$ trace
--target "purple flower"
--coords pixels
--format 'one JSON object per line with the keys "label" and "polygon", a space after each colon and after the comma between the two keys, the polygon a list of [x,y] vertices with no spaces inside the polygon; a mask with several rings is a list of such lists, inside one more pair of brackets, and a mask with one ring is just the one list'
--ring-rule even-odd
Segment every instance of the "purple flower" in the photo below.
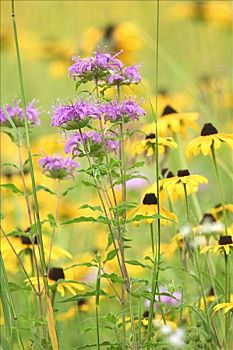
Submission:
{"label": "purple flower", "polygon": [[123,102],[113,101],[105,103],[100,107],[102,112],[105,116],[105,120],[108,120],[112,122],[121,121],[127,122],[132,120],[133,121],[139,119],[139,117],[145,115],[145,111],[132,99],[126,100],[126,98]]}
{"label": "purple flower", "polygon": [[[5,110],[7,114],[13,121],[17,127],[25,126],[24,125],[24,113],[23,109],[19,105],[21,101],[19,100],[18,102],[15,98],[14,103],[14,105],[12,106],[8,104],[5,105]],[[34,106],[37,102],[34,98],[28,105],[26,108],[26,112],[27,118],[29,122],[29,125],[40,125],[40,121],[39,116],[40,113],[39,109]],[[0,117],[0,122],[2,126],[6,126],[11,127],[6,117],[6,113],[5,115],[3,111],[1,108]]]}
{"label": "purple flower", "polygon": [[130,81],[128,82],[135,83],[139,83],[141,81],[141,77],[138,71],[138,68],[141,66],[139,65],[134,65],[130,66],[126,68],[125,69],[124,73],[125,77]]}
{"label": "purple flower", "polygon": [[39,159],[39,163],[43,169],[43,173],[44,173],[49,177],[56,179],[66,179],[70,177],[74,178],[73,174],[77,172],[77,168],[80,167],[78,163],[72,159],[68,157],[63,157],[60,155],[56,155],[52,156],[46,156],[42,158]]}
{"label": "purple flower", "polygon": [[134,65],[129,67],[128,67],[123,70],[118,72],[114,72],[108,77],[107,78],[107,83],[110,85],[128,85],[132,83],[136,84],[140,82],[141,81],[141,77],[138,71],[138,67],[139,69],[140,65]]}
{"label": "purple flower", "polygon": [[52,119],[51,126],[58,126],[63,128],[69,130],[79,129],[87,125],[91,117],[92,118],[101,118],[100,112],[98,108],[97,104],[91,104],[89,101],[80,100],[71,105],[65,105],[61,103],[57,104],[52,107]]}
{"label": "purple flower", "polygon": [[[170,295],[163,295],[157,296],[155,297],[155,301],[159,303],[160,302],[165,305],[170,306],[168,307],[176,306],[180,305],[182,297],[182,295],[180,291],[176,291],[172,293],[169,292],[166,288],[162,287],[159,288],[159,293],[165,293]],[[147,299],[145,302],[145,306],[149,307],[150,303]],[[155,303],[155,309],[159,305]]]}
{"label": "purple flower", "polygon": [[[97,156],[102,156],[104,151],[104,147],[102,135],[98,132],[92,130],[88,132],[80,134],[81,133],[76,132],[67,140],[64,149],[65,154],[70,153],[74,156],[74,155],[82,157],[88,152],[92,156],[99,157]],[[112,140],[108,134],[104,138],[107,150],[111,151],[115,151],[118,147],[118,141]]]}
{"label": "purple flower", "polygon": [[107,74],[112,71],[118,70],[123,68],[122,62],[115,57],[119,54],[112,55],[108,53],[104,53],[96,52],[94,57],[87,57],[85,58],[75,57],[74,56],[72,60],[76,63],[69,67],[69,73],[70,77],[72,77],[76,80],[77,77],[81,79],[84,82],[89,81],[95,79],[101,79]]}

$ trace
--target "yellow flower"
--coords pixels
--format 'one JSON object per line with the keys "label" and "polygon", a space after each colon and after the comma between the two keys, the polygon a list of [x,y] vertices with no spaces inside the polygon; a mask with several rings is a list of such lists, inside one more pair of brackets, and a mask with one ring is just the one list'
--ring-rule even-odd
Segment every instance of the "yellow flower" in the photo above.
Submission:
{"label": "yellow flower", "polygon": [[[62,267],[54,267],[49,270],[48,277],[48,284],[51,288],[52,287],[56,285],[56,289],[58,293],[60,293],[63,298],[65,294],[65,292],[69,292],[74,295],[78,294],[77,293],[77,292],[84,291],[85,287],[77,282],[73,281],[74,277],[71,270],[66,270],[64,271]],[[37,288],[38,288],[38,281],[37,277],[31,277],[31,281],[33,285]],[[43,277],[39,277],[39,280],[42,287],[43,285]],[[29,280],[26,280],[26,283],[29,284]],[[61,280],[65,280],[61,282],[58,281]]]}
{"label": "yellow flower", "polygon": [[61,313],[57,315],[56,319],[60,321],[65,321],[74,318],[77,313],[85,313],[90,312],[93,310],[94,310],[95,301],[93,297],[87,299],[82,297],[77,300],[77,304],[68,309],[66,312]]}
{"label": "yellow flower", "polygon": [[209,251],[210,252],[214,254],[225,253],[223,254],[229,255],[232,249],[233,249],[233,245],[232,236],[230,235],[221,235],[219,238],[218,242],[215,241],[214,243],[204,247],[200,250],[200,253],[204,254]]}
{"label": "yellow flower", "polygon": [[179,195],[184,192],[184,186],[186,186],[187,195],[188,195],[197,191],[199,186],[199,184],[207,184],[208,182],[207,178],[203,176],[199,175],[190,175],[189,171],[187,169],[183,170],[179,170],[176,176],[166,179],[164,179],[163,188],[166,189],[172,188],[177,191],[178,196]]}
{"label": "yellow flower", "polygon": [[[156,142],[156,137],[155,133],[151,133],[146,135],[144,140],[135,143],[135,153],[140,155],[140,154],[144,153],[147,157],[153,156],[155,152]],[[164,153],[166,147],[167,148],[176,149],[177,147],[177,143],[175,142],[174,141],[172,137],[158,137],[158,146],[159,152]]]}
{"label": "yellow flower", "polygon": [[225,314],[230,311],[233,310],[233,300],[232,302],[226,303],[221,303],[216,305],[213,310],[215,311],[213,312],[216,312],[222,309],[224,309],[224,314]]}
{"label": "yellow flower", "polygon": [[[138,215],[147,216],[152,216],[159,213],[158,212],[157,199],[154,193],[146,193],[143,199],[143,200],[142,204],[128,212],[128,217],[132,218]],[[161,219],[161,224],[164,225],[171,225],[172,221],[176,221],[177,220],[176,215],[170,212],[164,208],[160,206],[160,215],[164,217],[165,218]],[[156,218],[148,218],[143,221],[146,223],[151,224],[155,219]]]}
{"label": "yellow flower", "polygon": [[188,112],[184,113],[180,113],[178,112],[170,106],[169,105],[165,107],[161,116],[158,120],[158,128],[161,135],[166,135],[170,133],[174,133],[175,134],[180,133],[184,135],[186,134],[187,130],[187,128],[191,128],[196,129],[198,128],[197,124],[194,122],[199,118],[199,114],[197,113]]}
{"label": "yellow flower", "polygon": [[[212,212],[212,216],[213,215],[217,218],[221,217],[223,214],[223,205],[221,204],[216,205],[214,208],[213,207],[210,211],[211,214]],[[224,207],[227,213],[228,212],[233,213],[233,204],[231,203],[228,203],[224,204]]]}
{"label": "yellow flower", "polygon": [[186,149],[186,152],[187,156],[197,156],[200,152],[205,156],[209,154],[211,150],[211,147],[214,147],[215,149],[219,149],[223,141],[226,144],[231,148],[233,148],[233,134],[230,134],[218,133],[217,129],[210,123],[208,123],[203,126],[201,133],[201,136],[198,137],[191,141],[188,145]]}

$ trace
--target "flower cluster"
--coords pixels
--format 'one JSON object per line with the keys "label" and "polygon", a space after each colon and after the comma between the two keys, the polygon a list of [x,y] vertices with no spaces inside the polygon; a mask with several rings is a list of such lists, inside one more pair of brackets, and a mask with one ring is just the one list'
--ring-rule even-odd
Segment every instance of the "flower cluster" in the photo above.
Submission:
{"label": "flower cluster", "polygon": [[103,153],[104,147],[103,142],[105,142],[105,146],[107,151],[113,151],[117,150],[119,145],[118,141],[113,140],[110,135],[105,135],[105,138],[103,139],[102,135],[98,132],[92,130],[86,133],[80,133],[76,132],[67,140],[63,151],[67,154],[71,152],[73,156],[79,156],[81,157],[85,155],[87,151],[90,155],[97,156]]}
{"label": "flower cluster", "polygon": [[112,71],[118,70],[123,68],[122,62],[115,57],[119,54],[112,55],[107,53],[96,52],[94,57],[89,57],[83,58],[77,57],[73,57],[74,64],[69,67],[69,75],[75,79],[79,78],[82,82],[93,80],[93,79],[98,80],[102,79]]}
{"label": "flower cluster", "polygon": [[[3,109],[0,108],[0,122],[1,126],[7,127],[11,127],[11,125],[8,120],[7,115],[13,121],[16,127],[20,127],[24,126],[24,113],[23,109],[20,105],[21,100],[16,100],[15,98],[13,106],[7,104],[4,106],[6,112],[4,113]],[[38,100],[33,99],[27,106],[26,109],[26,113],[29,124],[30,125],[40,125],[40,121],[39,116],[40,112],[38,108],[34,107]]]}
{"label": "flower cluster", "polygon": [[80,167],[78,163],[72,159],[68,157],[65,158],[59,155],[56,155],[52,156],[46,156],[42,158],[39,159],[39,163],[43,169],[43,173],[44,173],[49,177],[56,179],[66,179],[70,177],[74,178],[73,174],[77,172],[77,168]]}
{"label": "flower cluster", "polygon": [[133,65],[125,68],[120,60],[116,58],[119,54],[111,55],[110,53],[106,53],[96,52],[94,57],[81,58],[79,57],[73,57],[74,64],[69,67],[69,75],[75,79],[73,80],[79,79],[80,83],[84,83],[88,81],[94,80],[96,83],[101,82],[101,84],[105,83],[108,85],[128,85],[132,83],[136,84],[141,81],[141,77],[138,71],[139,65]]}
{"label": "flower cluster", "polygon": [[101,110],[104,115],[105,119],[105,121],[115,122],[119,121],[122,122],[127,122],[131,120],[134,121],[140,119],[138,118],[145,115],[145,111],[131,98],[129,100],[125,99],[121,102],[116,101],[112,101],[105,103],[101,105]]}
{"label": "flower cluster", "polygon": [[88,124],[89,120],[92,118],[101,118],[97,103],[91,103],[88,101],[80,100],[71,105],[63,104],[60,102],[52,107],[52,120],[51,125],[61,127],[67,130],[79,129],[83,127]]}
{"label": "flower cluster", "polygon": [[141,81],[141,77],[138,71],[138,68],[141,66],[139,65],[134,65],[127,67],[123,70],[117,72],[113,72],[107,79],[107,83],[110,85],[128,85],[132,83],[136,84],[140,82]]}

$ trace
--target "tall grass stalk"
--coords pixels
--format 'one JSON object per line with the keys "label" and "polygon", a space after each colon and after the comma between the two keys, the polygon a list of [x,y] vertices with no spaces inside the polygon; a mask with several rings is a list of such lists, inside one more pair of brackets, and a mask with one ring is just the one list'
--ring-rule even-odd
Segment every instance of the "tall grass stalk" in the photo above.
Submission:
{"label": "tall grass stalk", "polygon": [[[158,87],[159,65],[159,24],[160,4],[160,0],[157,0],[157,4],[156,8],[157,12],[156,17],[156,67],[155,71],[156,77],[155,76],[156,82],[156,107],[154,115],[155,118],[156,132],[155,163],[156,186],[157,192],[157,201],[158,215],[160,215],[160,210],[159,177],[159,159],[158,136]],[[157,222],[157,254],[154,260],[152,278],[152,299],[150,303],[149,311],[148,328],[147,338],[149,343],[152,336],[152,326],[153,314],[155,299],[156,291],[159,290],[158,285],[161,254],[160,247],[161,249],[161,224],[159,216]],[[151,107],[154,113],[153,106]]]}

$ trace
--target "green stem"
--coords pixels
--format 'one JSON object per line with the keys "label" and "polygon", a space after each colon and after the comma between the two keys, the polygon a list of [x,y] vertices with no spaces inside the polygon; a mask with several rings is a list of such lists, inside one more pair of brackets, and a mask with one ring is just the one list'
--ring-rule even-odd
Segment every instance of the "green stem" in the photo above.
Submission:
{"label": "green stem", "polygon": [[[210,318],[207,305],[204,289],[201,273],[198,259],[196,253],[195,249],[194,252],[194,259],[197,271],[198,277],[200,284],[201,292],[204,304],[205,311],[207,324],[208,325],[209,335],[211,331],[210,321]],[[187,191],[186,184],[184,184],[185,203],[187,220],[187,223],[190,224],[190,220],[189,209]]]}
{"label": "green stem", "polygon": [[[228,303],[230,302],[230,259],[229,259],[227,254],[226,253],[224,254],[225,260],[225,302]],[[225,316],[225,334],[226,342],[228,341],[230,321],[229,314],[228,312]]]}
{"label": "green stem", "polygon": [[[179,155],[180,159],[181,167],[184,169],[188,169],[188,165],[186,160],[184,152],[183,153],[184,148],[180,135],[176,134],[174,134],[174,138],[178,144]],[[195,209],[196,215],[199,223],[202,217],[202,211],[199,204],[199,203],[196,192],[195,194],[194,192],[191,197],[192,199],[193,205]]]}
{"label": "green stem", "polygon": [[226,236],[228,234],[227,219],[225,204],[224,199],[222,187],[217,163],[216,158],[214,147],[212,144],[211,149],[212,157],[215,171],[216,175],[216,176],[218,187],[220,198],[223,210],[224,224],[225,228],[225,232]]}
{"label": "green stem", "polygon": [[100,293],[101,279],[101,264],[99,256],[98,259],[98,264],[99,264],[97,277],[96,284],[96,321],[97,339],[97,349],[100,350],[100,339],[99,322],[99,312],[98,314],[99,308],[99,297]]}
{"label": "green stem", "polygon": [[[35,207],[36,223],[37,228],[40,247],[42,254],[42,268],[44,273],[46,273],[46,266],[42,234],[40,218],[39,211],[39,207],[37,198],[35,178],[33,165],[31,152],[30,147],[29,127],[28,124],[26,106],[26,102],[24,89],[23,78],[22,68],[20,54],[18,39],[16,20],[14,6],[14,0],[11,0],[12,10],[12,21],[13,27],[16,52],[18,69],[20,86],[24,115],[25,130],[26,138],[26,142],[28,153],[29,166],[31,178],[33,194],[33,198]],[[45,283],[47,286],[47,279],[45,279]]]}
{"label": "green stem", "polygon": [[[158,138],[158,78],[159,56],[159,7],[161,1],[157,0],[157,8],[156,39],[156,108],[155,113],[151,103],[152,112],[155,118],[156,132],[155,158],[155,169],[156,177],[157,199],[157,207],[158,215],[160,215],[160,211],[159,178],[159,161]],[[149,309],[148,330],[147,336],[148,338],[148,342],[150,342],[152,335],[152,325],[154,306],[156,291],[159,290],[158,285],[161,254],[160,250],[161,246],[161,226],[160,219],[158,216],[157,225],[157,229],[158,233],[157,238],[157,252],[156,259],[154,259],[152,278],[152,300],[151,300]]]}
{"label": "green stem", "polygon": [[154,239],[154,234],[153,223],[151,223],[150,226],[151,242],[151,246],[152,250],[153,259],[155,259],[155,251],[154,244],[155,246]]}

